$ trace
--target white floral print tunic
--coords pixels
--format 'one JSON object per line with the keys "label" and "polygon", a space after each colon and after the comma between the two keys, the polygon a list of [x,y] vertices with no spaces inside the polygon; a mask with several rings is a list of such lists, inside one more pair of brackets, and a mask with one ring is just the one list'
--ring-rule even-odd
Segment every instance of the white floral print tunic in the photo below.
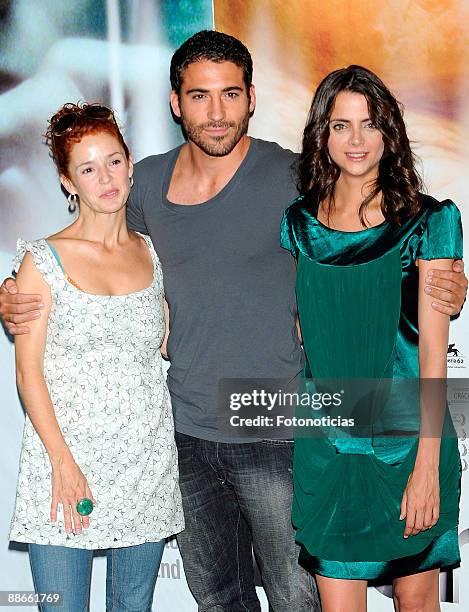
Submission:
{"label": "white floral print tunic", "polygon": [[153,258],[154,276],[150,287],[127,295],[107,296],[84,293],[68,282],[44,239],[31,242],[17,241],[16,269],[27,251],[31,253],[36,266],[50,286],[52,295],[52,309],[49,317],[44,362],[44,375],[61,430],[76,462],[86,477],[97,503],[90,517],[90,527],[80,535],[65,534],[61,505],[56,525],[50,523],[51,489],[51,467],[47,452],[27,415],[25,424],[15,507],[9,537],[13,541],[94,549],[130,546],[167,537],[182,530],[184,525],[178,481],[178,472],[171,406],[159,349],[164,334],[163,289],[160,263],[149,238],[144,236]]}

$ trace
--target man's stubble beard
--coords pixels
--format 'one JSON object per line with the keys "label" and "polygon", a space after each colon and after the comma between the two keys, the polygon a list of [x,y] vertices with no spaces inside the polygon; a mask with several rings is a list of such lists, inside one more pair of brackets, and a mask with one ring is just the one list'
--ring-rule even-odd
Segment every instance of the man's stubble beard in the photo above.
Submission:
{"label": "man's stubble beard", "polygon": [[[221,157],[228,155],[235,147],[241,139],[247,133],[250,116],[249,110],[242,118],[239,123],[226,121],[218,122],[208,122],[196,125],[187,120],[181,111],[181,124],[187,139],[191,141],[201,149],[205,153],[210,156]],[[221,137],[212,137],[204,136],[204,130],[208,128],[226,128],[224,127],[234,128],[234,134]]]}

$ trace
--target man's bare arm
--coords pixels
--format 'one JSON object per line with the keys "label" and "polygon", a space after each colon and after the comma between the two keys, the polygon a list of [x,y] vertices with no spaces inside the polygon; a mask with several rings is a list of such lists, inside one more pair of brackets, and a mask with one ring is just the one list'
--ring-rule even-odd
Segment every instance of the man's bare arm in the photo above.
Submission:
{"label": "man's bare arm", "polygon": [[23,324],[41,317],[41,311],[44,307],[42,296],[37,294],[24,294],[18,293],[17,285],[13,278],[6,278],[0,287],[0,316],[8,332],[12,335],[19,335],[29,333],[29,327]]}
{"label": "man's bare arm", "polygon": [[[468,287],[468,280],[464,273],[464,264],[462,260],[458,260],[453,263],[452,270],[431,269],[426,276],[426,287],[425,292],[433,297],[432,306],[436,311],[453,316],[459,314],[465,301]],[[24,334],[29,332],[29,328],[25,323],[41,317],[41,311],[44,306],[41,295],[28,295],[18,293],[14,278],[6,278],[0,288],[0,315],[8,332],[12,335]]]}
{"label": "man's bare arm", "polygon": [[432,269],[427,273],[425,280],[426,284],[425,293],[434,298],[431,305],[437,311],[452,316],[459,314],[465,301],[468,287],[468,280],[464,273],[464,264],[462,260],[455,260],[452,266],[452,270]]}

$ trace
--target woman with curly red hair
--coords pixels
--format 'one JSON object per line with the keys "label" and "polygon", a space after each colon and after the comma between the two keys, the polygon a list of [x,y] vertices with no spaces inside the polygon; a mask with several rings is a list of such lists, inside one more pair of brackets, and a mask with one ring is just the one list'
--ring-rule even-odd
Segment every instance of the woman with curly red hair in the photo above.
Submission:
{"label": "woman with curly red hair", "polygon": [[[126,223],[126,202],[131,188],[133,167],[129,151],[111,110],[98,104],[66,104],[51,118],[46,137],[72,212],[78,206],[78,216],[72,224],[52,236],[32,242],[18,241],[18,290],[42,295],[45,307],[42,316],[31,323],[30,333],[16,337],[17,386],[27,414],[23,438],[16,502],[9,539],[28,543],[35,591],[61,593],[64,610],[88,610],[93,549],[106,549],[108,560],[106,608],[150,611],[156,579],[166,537],[182,530],[183,524],[171,407],[159,349],[164,336],[163,287],[160,263],[149,238],[128,230]],[[50,610],[46,600],[40,604],[41,610]]]}

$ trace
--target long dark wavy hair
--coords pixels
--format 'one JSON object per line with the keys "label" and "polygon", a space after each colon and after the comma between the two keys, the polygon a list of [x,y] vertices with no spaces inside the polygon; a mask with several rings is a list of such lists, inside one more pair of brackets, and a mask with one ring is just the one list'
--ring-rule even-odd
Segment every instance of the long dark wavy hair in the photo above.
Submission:
{"label": "long dark wavy hair", "polygon": [[312,102],[303,136],[302,149],[298,164],[298,189],[308,203],[315,206],[324,201],[329,214],[334,207],[334,188],[340,174],[340,169],[331,159],[328,152],[329,122],[337,95],[343,91],[363,94],[367,100],[370,118],[374,125],[382,134],[384,145],[384,152],[379,163],[377,179],[370,186],[370,191],[361,204],[359,214],[361,222],[365,226],[365,214],[367,206],[377,197],[381,197],[381,207],[384,217],[391,222],[398,225],[405,219],[414,216],[421,207],[419,192],[423,189],[422,181],[415,167],[415,158],[411,149],[399,103],[380,79],[368,69],[356,65],[352,65],[347,68],[336,70],[324,78],[317,89]]}

